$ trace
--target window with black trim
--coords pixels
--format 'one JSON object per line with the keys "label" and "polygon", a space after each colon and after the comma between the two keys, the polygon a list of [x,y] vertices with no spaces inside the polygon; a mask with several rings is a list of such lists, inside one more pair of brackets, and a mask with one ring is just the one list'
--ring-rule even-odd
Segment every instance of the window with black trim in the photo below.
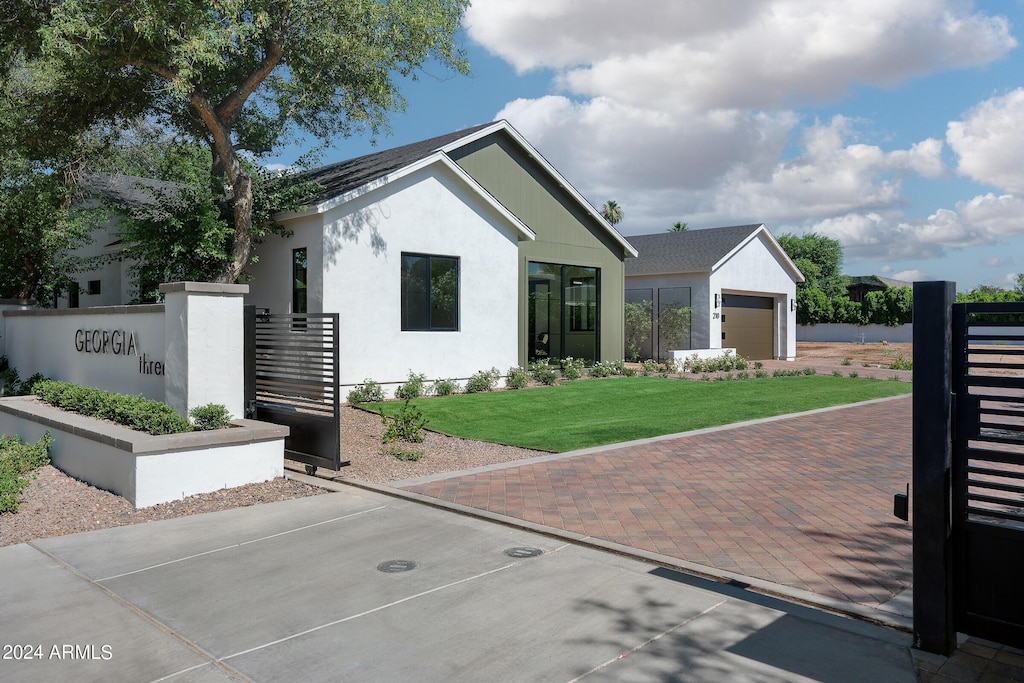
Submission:
{"label": "window with black trim", "polygon": [[457,331],[459,324],[459,257],[407,253],[403,252],[401,264],[401,330],[406,331]]}
{"label": "window with black trim", "polygon": [[97,295],[101,294],[101,280],[89,280],[87,286],[87,293],[90,295]]}

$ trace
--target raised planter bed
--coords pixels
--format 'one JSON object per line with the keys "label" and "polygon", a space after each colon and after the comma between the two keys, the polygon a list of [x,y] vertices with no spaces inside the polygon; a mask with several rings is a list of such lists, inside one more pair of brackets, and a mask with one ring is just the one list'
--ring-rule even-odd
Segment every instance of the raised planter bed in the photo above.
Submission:
{"label": "raised planter bed", "polygon": [[288,427],[251,420],[234,420],[232,428],[227,429],[154,436],[42,404],[32,397],[0,397],[0,433],[19,436],[23,441],[35,441],[48,429],[53,437],[50,456],[53,465],[73,477],[126,498],[139,508],[180,499],[191,495],[283,477],[284,440],[288,433]]}

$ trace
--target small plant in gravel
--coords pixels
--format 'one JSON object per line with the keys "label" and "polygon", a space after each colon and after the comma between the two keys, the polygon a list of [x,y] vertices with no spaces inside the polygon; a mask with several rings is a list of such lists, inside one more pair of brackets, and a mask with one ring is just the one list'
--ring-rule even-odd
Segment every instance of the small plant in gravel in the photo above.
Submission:
{"label": "small plant in gravel", "polygon": [[571,356],[561,360],[561,364],[562,378],[568,381],[580,379],[583,375],[584,363],[583,359],[575,359]]}
{"label": "small plant in gravel", "polygon": [[52,443],[52,439],[48,431],[34,444],[24,444],[15,436],[0,435],[0,513],[16,512],[19,506],[18,496],[30,483],[35,470],[49,464],[49,448]]}
{"label": "small plant in gravel", "polygon": [[851,358],[847,356],[846,358],[845,356],[841,362],[841,365],[846,366],[848,366],[852,364],[852,360]]}
{"label": "small plant in gravel", "polygon": [[414,399],[419,398],[425,394],[425,389],[426,375],[413,373],[410,369],[407,381],[405,384],[399,386],[395,391],[395,398],[400,399]]}
{"label": "small plant in gravel", "polygon": [[509,389],[522,389],[527,387],[530,376],[527,370],[518,366],[509,368],[506,378],[505,386]]}
{"label": "small plant in gravel", "polygon": [[440,397],[453,395],[458,393],[459,388],[457,383],[451,379],[438,379],[431,388],[431,390],[435,395]]}
{"label": "small plant in gravel", "polygon": [[831,373],[833,377],[843,377],[842,372],[837,369],[833,369]]}
{"label": "small plant in gravel", "polygon": [[708,373],[702,373],[701,378],[702,381],[705,381],[710,382],[712,378],[710,374]]}
{"label": "small plant in gravel", "polygon": [[529,365],[529,373],[535,381],[545,385],[553,385],[557,380],[557,375],[547,362],[538,360]]}
{"label": "small plant in gravel", "polygon": [[421,460],[425,454],[423,450],[404,447],[398,444],[389,444],[381,447],[379,452],[383,455],[393,457],[401,461],[414,462]]}
{"label": "small plant in gravel", "polygon": [[766,378],[769,376],[767,370],[760,368],[756,368],[754,374],[755,378]]}
{"label": "small plant in gravel", "polygon": [[849,372],[848,377],[853,378],[857,378],[859,375],[858,371],[854,370]]}
{"label": "small plant in gravel", "polygon": [[348,393],[347,398],[348,403],[355,405],[360,403],[377,402],[383,401],[383,392],[380,384],[371,379],[367,378],[363,384],[358,385]]}
{"label": "small plant in gravel", "polygon": [[870,363],[866,362],[861,363],[862,367],[867,368],[871,367]]}
{"label": "small plant in gravel", "polygon": [[655,360],[651,359],[647,359],[642,362],[641,367],[641,374],[646,377],[652,375],[658,371],[658,364]]}
{"label": "small plant in gravel", "polygon": [[902,381],[899,375],[893,375],[889,377],[888,376],[888,380],[898,382]]}
{"label": "small plant in gravel", "polygon": [[809,376],[817,374],[816,373],[816,369],[812,367],[806,367],[802,369],[802,374]]}
{"label": "small plant in gravel", "polygon": [[416,407],[412,405],[410,399],[405,399],[401,408],[395,416],[381,415],[384,426],[384,432],[381,440],[385,444],[397,441],[412,443],[422,443],[425,438],[421,430],[426,426],[427,420],[421,411]]}
{"label": "small plant in gravel", "polygon": [[754,370],[759,370],[764,368],[764,364],[760,361],[755,361],[754,366]]}
{"label": "small plant in gravel", "polygon": [[231,427],[231,415],[225,405],[212,403],[193,408],[189,413],[194,429],[198,431],[217,430]]}
{"label": "small plant in gravel", "polygon": [[901,354],[889,364],[889,369],[896,370],[913,370],[913,364],[912,360],[906,358]]}
{"label": "small plant in gravel", "polygon": [[737,379],[741,380],[745,380],[749,378],[751,376],[748,372],[744,370],[745,371],[739,371],[737,374]]}
{"label": "small plant in gravel", "polygon": [[483,370],[473,374],[465,385],[464,392],[468,394],[492,391],[496,386],[501,375],[497,368],[493,368],[490,370]]}

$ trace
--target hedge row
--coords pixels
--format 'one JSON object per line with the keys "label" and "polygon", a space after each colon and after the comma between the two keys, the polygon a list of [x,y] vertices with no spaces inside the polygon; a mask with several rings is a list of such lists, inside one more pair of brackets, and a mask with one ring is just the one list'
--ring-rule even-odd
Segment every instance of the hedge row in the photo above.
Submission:
{"label": "hedge row", "polygon": [[43,401],[56,407],[88,416],[112,421],[135,430],[157,435],[179,433],[193,431],[193,426],[187,419],[179,415],[167,404],[142,397],[121,394],[59,381],[46,380],[35,384],[34,392]]}

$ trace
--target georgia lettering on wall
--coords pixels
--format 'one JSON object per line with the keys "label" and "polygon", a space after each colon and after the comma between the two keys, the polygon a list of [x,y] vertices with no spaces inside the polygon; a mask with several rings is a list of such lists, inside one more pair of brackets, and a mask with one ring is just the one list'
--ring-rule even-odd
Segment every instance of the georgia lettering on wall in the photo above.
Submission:
{"label": "georgia lettering on wall", "polygon": [[123,355],[133,355],[139,358],[139,374],[164,375],[165,366],[162,362],[150,360],[147,353],[139,355],[136,335],[134,331],[116,330],[87,330],[79,329],[75,331],[74,342],[76,351],[83,353],[89,353]]}

